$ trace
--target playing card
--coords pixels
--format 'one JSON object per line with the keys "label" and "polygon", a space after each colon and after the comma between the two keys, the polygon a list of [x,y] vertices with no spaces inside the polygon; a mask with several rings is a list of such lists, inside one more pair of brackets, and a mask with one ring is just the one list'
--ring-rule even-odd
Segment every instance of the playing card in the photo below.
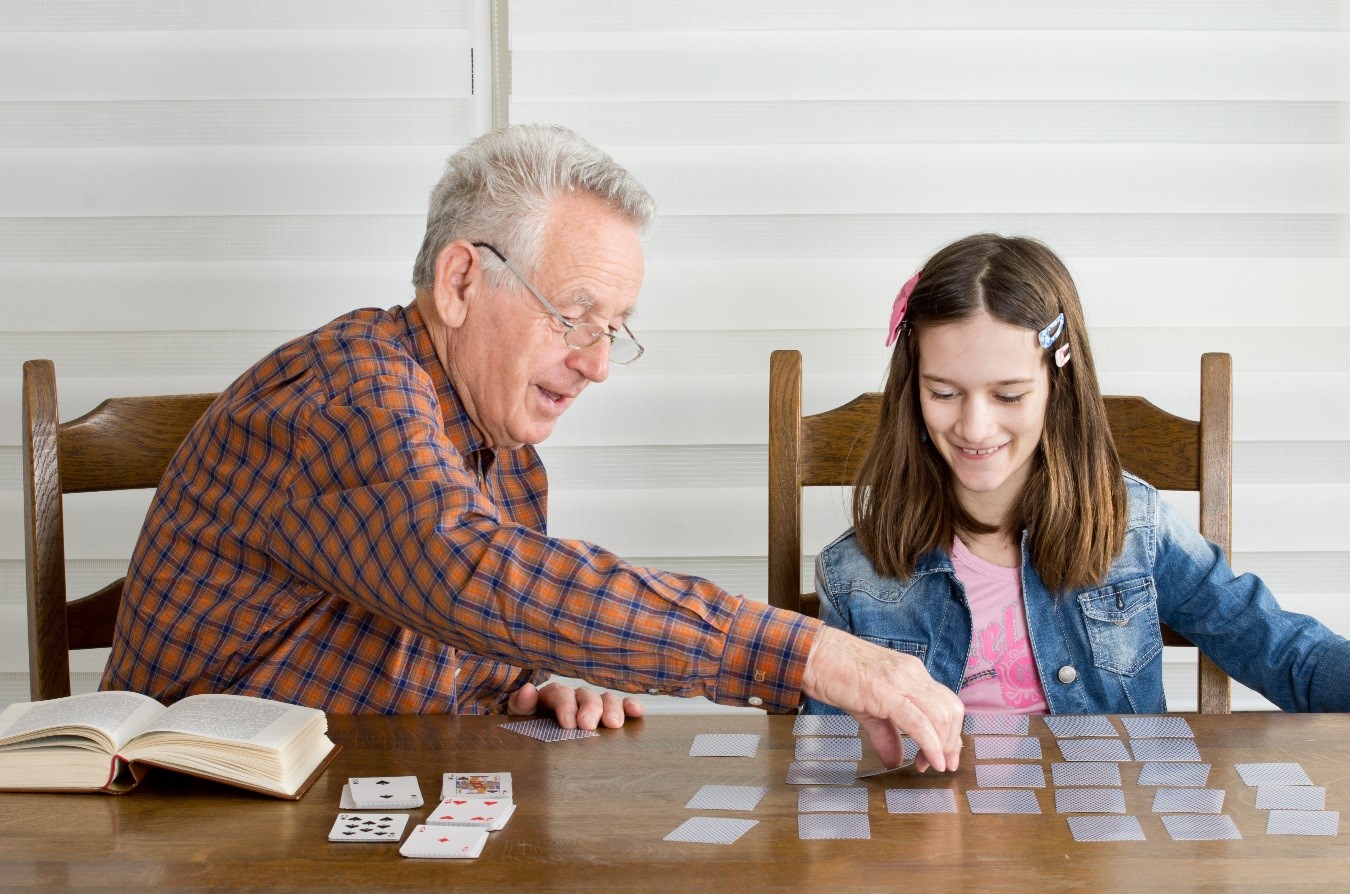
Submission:
{"label": "playing card", "polygon": [[1269,816],[1267,830],[1267,835],[1317,835],[1334,836],[1338,834],[1339,811],[1307,810],[1272,810]]}
{"label": "playing card", "polygon": [[425,820],[425,824],[462,827],[483,828],[494,832],[503,828],[515,810],[515,805],[511,801],[500,799],[482,799],[450,797],[443,799]]}
{"label": "playing card", "polygon": [[1312,781],[1298,763],[1255,763],[1234,765],[1246,786],[1277,785],[1312,785]]}
{"label": "playing card", "polygon": [[553,742],[586,738],[599,736],[599,732],[579,728],[567,729],[561,727],[554,718],[542,718],[501,724],[499,728],[547,742]]}
{"label": "playing card", "polygon": [[888,813],[896,814],[921,813],[957,813],[957,808],[954,791],[948,789],[887,789],[885,794]]}
{"label": "playing card", "polygon": [[1142,829],[1137,818],[1133,816],[1076,816],[1067,819],[1075,841],[1081,842],[1128,841],[1141,841],[1146,840]]}
{"label": "playing card", "polygon": [[1293,786],[1263,785],[1257,788],[1255,805],[1256,809],[1320,811],[1325,810],[1325,787],[1297,785]]}
{"label": "playing card", "polygon": [[796,736],[857,736],[859,732],[859,725],[857,720],[847,715],[800,715],[795,718],[793,732]]}
{"label": "playing card", "polygon": [[1100,715],[1048,715],[1043,718],[1053,734],[1056,738],[1070,737],[1117,737],[1118,733],[1107,717]]}
{"label": "playing card", "polygon": [[1242,839],[1242,836],[1229,815],[1196,815],[1174,814],[1160,817],[1172,839],[1179,841]]}
{"label": "playing card", "polygon": [[662,839],[666,841],[719,844],[732,844],[759,822],[755,820],[734,818],[691,817]]}
{"label": "playing card", "polygon": [[1151,808],[1153,813],[1178,813],[1217,814],[1221,812],[1226,791],[1219,789],[1188,788],[1158,788]]}
{"label": "playing card", "polygon": [[1062,788],[1055,791],[1055,804],[1057,813],[1084,813],[1121,814],[1125,813],[1125,802],[1122,788]]}
{"label": "playing card", "polygon": [[1118,763],[1110,762],[1096,762],[1085,761],[1070,763],[1053,763],[1051,769],[1054,786],[1122,786],[1122,780]]}
{"label": "playing card", "polygon": [[708,784],[701,787],[684,807],[688,809],[711,810],[731,810],[752,811],[768,792],[767,787]]}
{"label": "playing card", "polygon": [[860,738],[820,737],[803,737],[796,740],[795,756],[796,760],[832,760],[859,761],[862,757],[862,742]]}
{"label": "playing card", "polygon": [[1184,718],[1172,716],[1125,716],[1120,719],[1129,737],[1145,739],[1158,738],[1194,738],[1194,734],[1188,723]]}
{"label": "playing card", "polygon": [[868,809],[867,789],[859,787],[838,787],[831,786],[825,787],[800,789],[798,793],[798,813],[823,812],[851,812],[866,813]]}
{"label": "playing card", "polygon": [[759,734],[704,733],[696,735],[690,750],[690,756],[705,757],[755,757],[760,738]]}
{"label": "playing card", "polygon": [[857,767],[856,763],[839,761],[795,761],[790,764],[786,780],[788,784],[843,785],[850,785],[854,782]]}
{"label": "playing card", "polygon": [[1137,783],[1142,786],[1202,787],[1206,784],[1211,766],[1206,763],[1182,762],[1184,763],[1146,763],[1142,766]]}
{"label": "playing card", "polygon": [[1040,814],[1041,812],[1035,793],[1026,789],[1018,790],[968,790],[966,794],[972,813],[979,814]]}
{"label": "playing card", "polygon": [[1185,762],[1202,760],[1194,740],[1179,738],[1155,738],[1153,739],[1130,739],[1130,746],[1135,761],[1146,762]]}
{"label": "playing card", "polygon": [[1057,744],[1065,761],[1092,761],[1096,762],[1111,761],[1127,761],[1131,760],[1123,742],[1118,739],[1058,739]]}
{"label": "playing card", "polygon": [[798,815],[799,839],[870,839],[871,835],[869,818],[866,814],[856,813],[807,813]]}
{"label": "playing card", "polygon": [[1040,741],[1033,737],[979,735],[974,737],[976,760],[993,759],[1030,759],[1039,760],[1042,756]]}
{"label": "playing card", "polygon": [[484,829],[423,825],[417,825],[399,850],[404,857],[415,858],[471,859],[479,856],[488,838],[488,831]]}
{"label": "playing card", "polygon": [[352,777],[344,787],[340,808],[344,810],[383,809],[408,809],[423,806],[423,801],[418,781],[415,776],[391,776],[387,777]]}
{"label": "playing card", "polygon": [[512,778],[510,772],[491,772],[487,773],[465,772],[448,772],[444,774],[441,795],[442,799],[454,797],[483,799],[488,798],[499,799],[512,801]]}
{"label": "playing card", "polygon": [[338,842],[397,842],[402,836],[408,821],[408,814],[378,813],[340,813],[329,834],[329,841]]}
{"label": "playing card", "polygon": [[1003,735],[1026,736],[1029,731],[1029,719],[1027,715],[1007,714],[983,714],[978,713],[965,715],[963,726],[963,735]]}
{"label": "playing card", "polygon": [[1045,774],[1042,766],[1030,764],[976,764],[977,785],[982,788],[1042,788],[1046,786]]}

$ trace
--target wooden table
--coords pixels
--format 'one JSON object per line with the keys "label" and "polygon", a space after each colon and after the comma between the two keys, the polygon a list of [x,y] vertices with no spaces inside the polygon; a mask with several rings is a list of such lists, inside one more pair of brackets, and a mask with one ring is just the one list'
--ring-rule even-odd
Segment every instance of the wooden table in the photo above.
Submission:
{"label": "wooden table", "polygon": [[[1137,787],[1138,764],[1121,765],[1128,812],[1140,818],[1147,842],[1075,843],[1063,816],[1054,814],[1053,789],[1038,790],[1041,816],[971,815],[963,793],[975,785],[973,750],[968,744],[960,770],[947,778],[905,771],[862,782],[869,790],[872,840],[804,841],[797,839],[796,789],[783,783],[794,745],[790,718],[741,715],[655,716],[591,739],[547,744],[496,728],[503,718],[331,718],[331,737],[345,749],[302,801],[286,803],[161,771],[130,795],[0,795],[0,890],[108,889],[166,891],[175,889],[360,890],[440,889],[474,885],[485,891],[672,891],[740,894],[755,890],[835,892],[874,890],[1103,891],[1344,891],[1350,888],[1350,827],[1334,838],[1266,836],[1266,816],[1232,767],[1239,762],[1296,761],[1327,791],[1327,808],[1350,815],[1350,715],[1255,714],[1189,716],[1202,758],[1213,765],[1208,786],[1227,790],[1225,808],[1244,836],[1242,841],[1174,842],[1150,808],[1153,788]],[[413,813],[409,828],[429,811],[445,770],[510,771],[515,778],[517,814],[473,862],[402,859],[393,844],[330,844],[326,839],[347,776],[418,775],[428,806]],[[764,785],[770,792],[753,813],[710,812],[760,821],[733,846],[664,843],[663,837],[692,814],[683,804],[706,783]],[[882,790],[899,785],[953,787],[961,812],[954,815],[889,815]],[[716,731],[762,733],[756,758],[694,758],[687,755],[695,733]],[[1032,731],[1043,739],[1046,771],[1060,757],[1044,724],[1033,719]]]}

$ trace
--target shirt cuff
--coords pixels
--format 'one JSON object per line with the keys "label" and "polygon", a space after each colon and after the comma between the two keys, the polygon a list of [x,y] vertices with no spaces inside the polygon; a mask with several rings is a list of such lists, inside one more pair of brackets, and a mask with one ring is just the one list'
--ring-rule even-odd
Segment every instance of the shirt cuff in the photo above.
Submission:
{"label": "shirt cuff", "polygon": [[807,659],[817,631],[823,626],[819,620],[743,598],[728,631],[714,692],[707,695],[719,704],[759,707],[774,713],[794,712],[802,700],[802,683]]}

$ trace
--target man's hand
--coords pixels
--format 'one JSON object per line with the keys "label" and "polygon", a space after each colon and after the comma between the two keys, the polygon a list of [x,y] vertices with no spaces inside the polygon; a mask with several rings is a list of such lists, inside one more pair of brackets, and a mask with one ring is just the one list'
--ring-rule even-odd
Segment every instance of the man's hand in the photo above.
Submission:
{"label": "man's hand", "polygon": [[585,688],[575,688],[558,683],[550,682],[539,688],[527,683],[510,696],[508,703],[508,715],[530,715],[538,711],[553,712],[560,726],[566,729],[578,728],[592,730],[601,725],[610,728],[623,727],[626,718],[642,717],[644,709],[641,701],[636,698],[626,697],[621,699],[610,691],[601,693]]}
{"label": "man's hand", "polygon": [[959,764],[964,706],[952,691],[933,680],[920,660],[870,643],[833,628],[820,628],[809,654],[803,678],[803,689],[808,696],[842,709],[858,719],[886,766],[898,766],[903,758],[901,731],[915,740],[921,749],[914,762],[921,773],[930,766],[940,771],[956,769]]}

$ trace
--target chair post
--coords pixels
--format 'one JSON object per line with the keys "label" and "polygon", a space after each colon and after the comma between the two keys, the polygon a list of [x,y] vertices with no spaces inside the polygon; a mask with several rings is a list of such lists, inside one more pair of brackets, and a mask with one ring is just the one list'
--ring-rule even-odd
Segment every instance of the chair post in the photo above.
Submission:
{"label": "chair post", "polygon": [[[1232,370],[1231,355],[1224,353],[1205,353],[1201,359],[1201,393],[1199,426],[1201,475],[1199,500],[1200,532],[1221,548],[1231,563],[1232,557]],[[1199,657],[1198,706],[1201,713],[1231,713],[1231,684],[1226,674],[1202,651]]]}
{"label": "chair post", "polygon": [[50,360],[32,360],[23,364],[23,411],[22,456],[24,468],[24,503],[27,598],[29,625],[30,692],[34,701],[70,695],[70,685],[62,497],[59,464],[59,417],[54,366]]}
{"label": "chair post", "polygon": [[800,612],[801,576],[801,472],[800,468],[802,360],[800,352],[793,350],[775,350],[771,354],[768,467],[769,532],[768,559],[768,603],[776,607]]}

